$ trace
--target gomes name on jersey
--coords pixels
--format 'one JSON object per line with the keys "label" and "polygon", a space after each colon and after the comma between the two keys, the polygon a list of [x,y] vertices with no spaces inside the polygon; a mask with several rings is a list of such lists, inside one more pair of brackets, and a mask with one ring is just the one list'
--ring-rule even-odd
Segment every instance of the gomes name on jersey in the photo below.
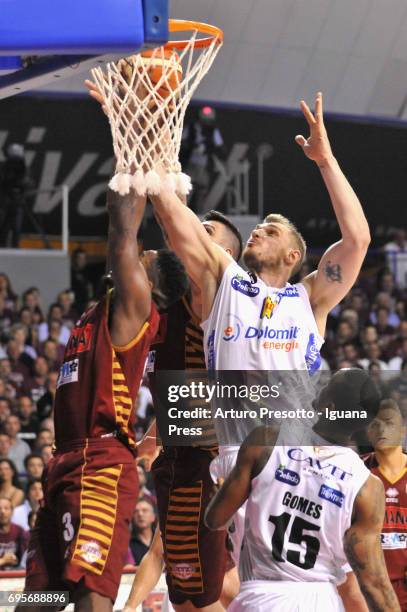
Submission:
{"label": "gomes name on jersey", "polygon": [[292,509],[296,509],[305,514],[316,519],[320,518],[322,509],[323,509],[322,505],[316,503],[302,496],[294,495],[289,491],[286,491],[283,497],[282,504]]}

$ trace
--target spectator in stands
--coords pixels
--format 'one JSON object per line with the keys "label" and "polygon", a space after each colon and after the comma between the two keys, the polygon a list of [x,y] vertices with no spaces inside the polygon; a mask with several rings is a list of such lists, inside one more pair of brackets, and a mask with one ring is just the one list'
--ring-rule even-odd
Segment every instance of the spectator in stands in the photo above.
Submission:
{"label": "spectator in stands", "polygon": [[13,380],[13,373],[12,373],[10,360],[7,358],[3,358],[5,359],[0,359],[0,377],[6,385],[6,390],[5,395],[8,399],[12,400],[16,397],[17,389],[15,384]]}
{"label": "spectator in stands", "polygon": [[8,453],[10,449],[11,445],[9,436],[8,435],[4,433],[0,433],[0,459],[4,458],[8,458]]}
{"label": "spectator in stands", "polygon": [[0,333],[8,333],[12,323],[14,317],[13,312],[7,305],[5,296],[0,292]]}
{"label": "spectator in stands", "polygon": [[20,526],[25,530],[29,530],[28,516],[31,511],[37,512],[39,508],[41,499],[43,498],[43,493],[42,484],[40,479],[29,480],[26,486],[25,495],[25,501],[14,510],[12,517],[13,523]]}
{"label": "spectator in stands", "polygon": [[15,465],[9,458],[2,458],[0,461],[0,496],[9,499],[14,508],[24,502],[24,494],[21,489]]}
{"label": "spectator in stands", "polygon": [[44,469],[45,465],[43,457],[38,453],[32,453],[25,458],[24,463],[25,468],[27,477],[32,480],[35,479],[41,479]]}
{"label": "spectator in stands", "polygon": [[51,444],[47,444],[41,447],[39,451],[44,461],[44,464],[47,465],[49,461],[52,457],[53,456],[52,449],[53,448]]}
{"label": "spectator in stands", "polygon": [[390,380],[389,385],[389,390],[391,397],[395,400],[399,402],[402,398],[407,398],[407,356],[402,362],[401,366],[400,375]]}
{"label": "spectator in stands", "polygon": [[401,370],[402,368],[403,361],[407,359],[407,336],[401,342],[400,348],[397,351],[396,356],[389,360],[389,369],[396,371]]}
{"label": "spectator in stands", "polygon": [[386,354],[387,349],[389,345],[395,338],[397,333],[396,328],[389,323],[389,316],[390,314],[388,309],[384,307],[379,307],[376,312],[376,328],[378,335],[379,343],[383,356]]}
{"label": "spectator in stands", "polygon": [[224,156],[224,145],[222,136],[220,131],[216,124],[216,113],[215,109],[209,106],[205,106],[199,110],[197,120],[185,125],[182,136],[182,146],[180,156],[182,166],[191,178],[194,185],[194,192],[191,197],[189,204],[194,211],[199,212],[206,212],[205,203],[205,199],[207,196],[213,179],[216,160],[220,161]]}
{"label": "spectator in stands", "polygon": [[25,395],[29,395],[35,403],[45,394],[47,390],[46,386],[49,369],[47,360],[42,356],[38,356],[35,361],[33,367],[33,376],[24,382],[23,391]]}
{"label": "spectator in stands", "polygon": [[16,569],[20,564],[27,547],[28,541],[28,534],[19,526],[12,523],[12,519],[13,507],[9,499],[0,496],[0,569],[4,571],[8,569]]}
{"label": "spectator in stands", "polygon": [[373,361],[379,365],[381,370],[384,371],[388,370],[388,365],[381,358],[381,350],[379,345],[377,341],[370,341],[365,343],[363,347],[365,355],[365,357],[359,360],[359,364],[365,369],[368,369],[371,362]]}
{"label": "spectator in stands", "polygon": [[0,294],[4,297],[7,308],[13,312],[15,312],[17,306],[18,300],[18,295],[13,291],[10,279],[5,273],[0,273]]}
{"label": "spectator in stands", "polygon": [[141,464],[137,464],[137,469],[139,481],[139,499],[147,499],[154,506],[156,506],[157,500],[155,495],[151,492],[147,486],[147,480],[146,473],[144,469]]}
{"label": "spectator in stands", "polygon": [[59,370],[62,363],[61,354],[59,350],[60,345],[56,341],[52,339],[48,339],[42,344],[41,351],[42,356],[44,356],[48,363],[49,369],[54,371]]}
{"label": "spectator in stands", "polygon": [[31,450],[27,443],[19,438],[19,435],[21,427],[19,418],[13,414],[7,417],[4,425],[5,433],[9,436],[11,445],[8,455],[10,459],[14,462],[19,474],[24,472],[24,460],[27,455],[31,453]]}
{"label": "spectator in stands", "polygon": [[148,499],[142,498],[137,503],[133,514],[132,523],[132,531],[129,546],[135,565],[139,565],[143,557],[148,551],[152,541],[154,533],[154,524],[156,520],[155,507]]}
{"label": "spectator in stands", "polygon": [[23,306],[27,308],[31,311],[33,324],[40,324],[44,319],[44,317],[41,305],[41,299],[39,290],[35,287],[31,287],[23,293]]}
{"label": "spectator in stands", "polygon": [[50,431],[52,435],[52,439],[54,440],[55,436],[55,426],[53,418],[49,417],[46,417],[41,423],[41,429]]}
{"label": "spectator in stands", "polygon": [[81,313],[74,307],[74,302],[75,296],[73,292],[74,291],[66,290],[58,293],[57,303],[61,306],[62,312],[62,323],[67,327],[68,327],[70,330],[78,319]]}
{"label": "spectator in stands", "polygon": [[57,386],[58,374],[59,373],[54,371],[49,373],[46,386],[47,390],[37,403],[37,414],[40,421],[42,421],[46,418],[52,414],[53,403]]}
{"label": "spectator in stands", "polygon": [[376,295],[374,302],[372,311],[370,315],[370,320],[375,326],[377,323],[377,310],[382,307],[388,309],[388,325],[391,325],[393,327],[398,327],[400,324],[400,320],[394,309],[395,305],[395,301],[387,292],[381,292]]}
{"label": "spectator in stands", "polygon": [[93,291],[92,285],[89,276],[89,271],[86,252],[82,248],[77,248],[72,252],[71,267],[71,288],[75,297],[75,306],[80,313],[84,312],[87,302],[92,299]]}
{"label": "spectator in stands", "polygon": [[35,412],[33,401],[30,396],[20,396],[17,401],[17,410],[20,421],[20,429],[19,438],[25,441],[32,447],[37,436],[39,425],[38,418]]}
{"label": "spectator in stands", "polygon": [[40,342],[44,342],[50,337],[52,337],[50,331],[51,322],[56,321],[60,322],[59,333],[59,337],[55,340],[64,346],[65,346],[68,341],[70,333],[70,330],[67,326],[63,325],[63,310],[60,304],[54,303],[50,305],[46,322],[41,323],[39,326],[39,338]]}
{"label": "spectator in stands", "polygon": [[[11,414],[11,402],[7,397],[1,396],[0,397],[0,432],[3,428],[3,426],[7,417]],[[4,384],[2,380],[1,382]]]}
{"label": "spectator in stands", "polygon": [[26,305],[19,310],[18,315],[18,321],[22,324],[29,328],[34,324],[32,311]]}
{"label": "spectator in stands", "polygon": [[405,228],[399,228],[394,233],[393,240],[390,242],[384,245],[383,249],[387,259],[387,263],[394,276],[398,288],[403,289],[407,289],[407,233]]}
{"label": "spectator in stands", "polygon": [[19,393],[22,388],[25,380],[29,378],[31,369],[33,362],[32,358],[27,355],[17,341],[11,338],[7,344],[7,355],[9,359],[11,369],[10,378]]}
{"label": "spectator in stands", "polygon": [[351,367],[352,367],[356,366],[358,361],[360,357],[359,352],[354,342],[348,342],[343,345],[343,358],[348,361],[351,365]]}
{"label": "spectator in stands", "polygon": [[54,436],[52,432],[49,429],[41,428],[38,433],[34,446],[35,451],[37,451],[41,449],[44,445],[52,445],[54,440]]}
{"label": "spectator in stands", "polygon": [[37,355],[36,351],[31,345],[27,344],[28,334],[29,336],[29,331],[28,327],[21,323],[15,323],[11,328],[9,334],[10,338],[16,341],[20,349],[22,354],[25,358],[27,363],[32,366],[32,361],[36,359]]}

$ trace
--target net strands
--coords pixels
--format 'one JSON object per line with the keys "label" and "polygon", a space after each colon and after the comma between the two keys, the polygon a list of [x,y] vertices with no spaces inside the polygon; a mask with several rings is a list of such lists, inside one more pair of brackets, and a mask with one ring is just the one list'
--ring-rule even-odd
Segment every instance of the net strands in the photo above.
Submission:
{"label": "net strands", "polygon": [[[181,172],[181,166],[178,160],[181,143],[182,132],[186,109],[199,83],[209,70],[221,46],[216,36],[206,47],[196,47],[198,30],[194,30],[184,49],[179,54],[174,50],[169,51],[167,46],[154,49],[149,55],[139,54],[118,62],[108,64],[105,72],[100,68],[92,69],[92,76],[103,98],[103,103],[107,109],[113,140],[113,147],[117,162],[115,173],[108,186],[121,195],[127,195],[132,188],[139,195],[158,195],[161,189],[186,196],[192,188],[190,177]],[[150,78],[151,72],[157,65],[162,71],[160,78],[155,82]]]}

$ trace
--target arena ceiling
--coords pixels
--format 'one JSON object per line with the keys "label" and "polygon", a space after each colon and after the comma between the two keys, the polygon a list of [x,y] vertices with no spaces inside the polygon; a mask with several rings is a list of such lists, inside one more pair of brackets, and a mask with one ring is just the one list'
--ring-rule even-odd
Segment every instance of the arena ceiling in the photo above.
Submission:
{"label": "arena ceiling", "polygon": [[[367,116],[407,119],[407,2],[403,0],[171,0],[171,17],[205,21],[222,27],[225,33],[225,43],[210,73],[199,87],[196,97],[205,101],[297,109],[300,98],[311,100],[318,89],[324,92],[326,109],[331,112]],[[82,91],[82,78],[75,77],[59,84],[52,89],[76,92]]]}

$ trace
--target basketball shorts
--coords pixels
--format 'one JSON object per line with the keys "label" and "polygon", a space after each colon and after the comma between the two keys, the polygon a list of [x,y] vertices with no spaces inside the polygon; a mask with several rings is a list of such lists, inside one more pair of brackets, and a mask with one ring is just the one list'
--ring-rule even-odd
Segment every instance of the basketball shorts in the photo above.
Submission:
{"label": "basketball shorts", "polygon": [[115,601],[127,552],[130,534],[129,528],[138,493],[138,480],[133,454],[115,438],[98,438],[78,441],[61,448],[48,464],[43,477],[44,499],[38,515],[36,526],[32,533],[27,554],[27,566],[26,591],[54,590],[69,590],[71,599],[75,600],[75,586],[80,582],[85,588]]}
{"label": "basketball shorts", "polygon": [[204,512],[214,492],[214,484],[210,476],[209,465],[214,455],[211,451],[193,447],[167,447],[159,455],[152,466],[166,566],[166,575],[170,601],[174,604],[181,604],[190,600],[196,608],[203,607],[218,601],[221,592],[226,564],[226,532],[222,530],[218,531],[211,531],[204,525]]}
{"label": "basketball shorts", "polygon": [[228,612],[269,612],[344,612],[344,608],[335,586],[330,583],[324,582],[259,581],[250,581],[241,583],[240,592],[228,608]]}
{"label": "basketball shorts", "polygon": [[[239,447],[220,447],[218,456],[213,459],[210,467],[210,471],[212,478],[215,483],[226,479],[236,463]],[[233,561],[238,568],[239,566],[239,560],[244,534],[246,502],[237,512],[233,517],[233,521],[228,525],[228,534],[232,547],[231,554]]]}

